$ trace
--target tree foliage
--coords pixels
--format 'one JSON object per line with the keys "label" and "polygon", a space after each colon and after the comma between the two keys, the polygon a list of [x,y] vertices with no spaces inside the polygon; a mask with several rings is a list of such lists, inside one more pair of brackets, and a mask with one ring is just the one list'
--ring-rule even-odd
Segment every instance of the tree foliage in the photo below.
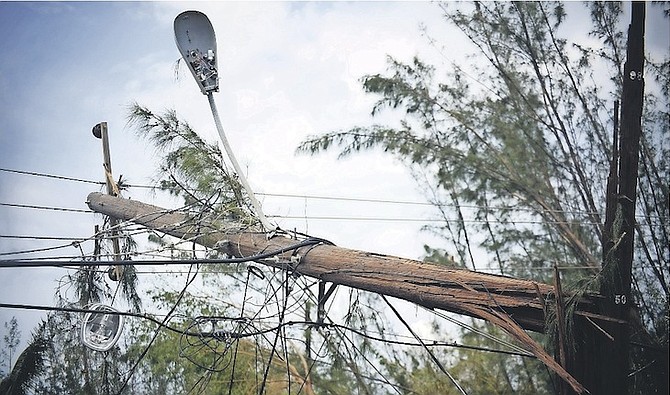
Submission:
{"label": "tree foliage", "polygon": [[[563,278],[574,291],[597,290],[609,274],[601,271],[606,179],[612,158],[614,121],[613,101],[621,95],[625,34],[617,28],[624,11],[619,3],[588,3],[587,7],[593,23],[590,35],[600,42],[593,48],[565,39],[567,14],[564,4],[543,2],[477,2],[471,5],[445,3],[440,6],[448,23],[456,25],[477,51],[465,64],[454,62],[440,69],[415,57],[408,63],[389,57],[387,73],[366,75],[361,80],[364,91],[378,97],[372,109],[373,116],[389,109],[404,114],[398,126],[371,125],[331,132],[308,139],[298,147],[298,152],[313,154],[336,148],[343,157],[363,150],[379,148],[408,164],[445,220],[431,230],[444,237],[446,245],[439,247],[459,259],[460,264],[475,270],[484,266],[497,269],[500,273],[551,282],[551,266],[563,267]],[[639,323],[634,338],[668,351],[668,271],[670,267],[670,217],[667,202],[670,169],[668,79],[668,58],[658,63],[647,60],[647,89],[640,161],[637,237],[633,284]],[[652,364],[663,377],[663,360],[652,357],[636,359],[634,369]],[[640,383],[656,373],[638,372]],[[482,251],[489,260],[482,265]],[[501,371],[499,382],[508,381]]]}
{"label": "tree foliage", "polygon": [[14,354],[20,342],[21,334],[16,317],[12,317],[9,322],[5,322],[4,325],[6,332],[2,339],[4,347],[0,351],[0,356],[2,359],[0,366],[6,366],[6,370],[10,370],[12,366],[14,358]]}
{"label": "tree foliage", "polygon": [[[135,327],[139,341],[128,350],[137,356],[137,349],[149,348],[140,368],[146,375],[141,381],[145,389],[159,393],[167,388],[216,392],[222,386],[228,386],[233,393],[256,393],[264,389],[267,393],[348,393],[353,391],[376,393],[377,384],[369,380],[371,365],[364,359],[374,353],[369,341],[352,342],[350,334],[338,329],[322,331],[308,326],[303,332],[303,339],[295,329],[275,329],[262,336],[253,336],[236,341],[234,350],[220,344],[209,349],[203,348],[194,359],[184,358],[186,352],[174,350],[175,334],[161,330],[152,344],[147,339],[148,324]],[[210,223],[241,223],[245,230],[254,231],[257,220],[252,213],[236,177],[227,167],[218,148],[207,143],[172,111],[155,113],[136,104],[130,107],[129,123],[137,128],[139,134],[153,143],[162,154],[158,183],[159,187],[183,198],[186,207],[195,218],[207,218]],[[287,301],[274,300],[281,289],[299,287],[300,291],[289,292],[283,297],[292,299],[291,305],[300,306],[292,311],[292,318],[303,317],[307,326],[315,318],[311,312],[314,296],[306,288],[305,280],[268,273],[260,279],[248,274],[263,271],[242,265],[231,268],[220,265],[213,265],[201,272],[208,288],[218,296],[197,302],[187,295],[180,301],[175,299],[175,294],[163,293],[154,296],[154,300],[184,309],[180,317],[195,317],[200,310],[203,317],[254,317],[261,313],[249,311],[245,304],[251,297],[247,293],[266,298],[271,294],[273,299],[256,302],[261,310],[273,305],[277,312],[263,311],[263,316],[285,319]],[[347,323],[367,333],[366,323],[379,319],[370,317],[363,304],[371,302],[352,289],[350,296],[351,305],[346,316]],[[165,369],[175,372],[174,381],[155,381],[155,375]],[[206,251],[207,256],[218,256],[217,251]],[[152,237],[153,242],[166,243],[161,239]],[[185,319],[181,324],[186,325],[190,319]]]}
{"label": "tree foliage", "polygon": [[179,119],[174,111],[169,110],[158,114],[136,103],[130,106],[128,121],[130,125],[134,126],[140,136],[149,140],[164,155],[161,160],[159,177],[156,181],[160,189],[165,190],[184,199],[185,205],[201,213],[218,214],[227,220],[253,226],[257,223],[247,197],[242,193],[243,189],[236,175],[228,168],[218,147],[206,142],[184,121]]}
{"label": "tree foliage", "polygon": [[[10,395],[15,395],[28,394],[37,387],[37,380],[44,367],[45,362],[44,355],[48,343],[44,338],[34,335],[32,340],[23,352],[17,358],[13,368],[9,374],[0,381],[0,393]],[[14,318],[11,325],[14,330],[10,332],[10,337],[13,332],[16,336],[18,329],[17,324]],[[17,346],[19,342],[11,340],[6,344]],[[45,324],[41,323],[36,333],[36,335]]]}

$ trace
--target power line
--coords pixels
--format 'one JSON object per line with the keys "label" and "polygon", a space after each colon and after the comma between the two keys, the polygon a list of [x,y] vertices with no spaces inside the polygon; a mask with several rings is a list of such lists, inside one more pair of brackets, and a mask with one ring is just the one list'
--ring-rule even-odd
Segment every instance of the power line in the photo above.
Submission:
{"label": "power line", "polygon": [[58,211],[71,212],[82,213],[95,214],[95,212],[91,210],[78,209],[57,207],[50,206],[32,205],[21,204],[7,203],[1,203],[0,201],[0,206],[19,208],[46,210]]}
{"label": "power line", "polygon": [[[143,266],[166,265],[209,264],[217,264],[240,263],[251,261],[265,259],[254,256],[243,258],[215,259],[205,258],[183,259],[171,259],[167,258],[161,259],[119,260],[73,260],[82,256],[70,256],[57,259],[46,257],[40,257],[24,259],[16,259],[0,260],[0,268],[32,268],[53,267],[74,270],[82,267],[105,266],[117,265],[124,266]],[[558,266],[558,270],[593,270],[599,268],[591,266]],[[176,270],[174,271],[165,271],[161,272],[157,271],[137,272],[137,274],[183,274],[187,272]],[[549,267],[535,267],[523,269],[530,271],[555,270],[553,266]],[[487,272],[496,273],[500,269],[492,268],[482,268],[475,272]],[[71,245],[53,247],[60,248],[71,246]],[[113,254],[105,254],[104,256],[113,256]],[[131,254],[134,255],[142,255],[142,253]],[[426,264],[433,264],[430,261]]]}
{"label": "power line", "polygon": [[468,395],[465,391],[454,377],[449,372],[439,360],[431,351],[426,345],[425,343],[412,328],[397,310],[384,295],[381,295],[382,300],[388,305],[399,320],[405,327],[415,338],[428,353],[430,357],[440,370],[444,373],[463,395]]}
{"label": "power line", "polygon": [[[426,202],[408,201],[384,199],[344,197],[340,197],[316,195],[284,194],[280,193],[255,193],[260,196],[293,198],[319,200],[347,201],[386,204],[414,205],[429,206],[433,206],[433,203]],[[91,180],[73,177],[28,171],[0,168],[0,171],[19,174],[78,182],[100,185],[105,185],[105,182]],[[125,187],[130,188],[135,188],[156,189],[156,186],[135,184],[126,184]]]}
{"label": "power line", "polygon": [[[450,205],[433,202],[369,198],[361,198],[353,197],[278,193],[259,193],[256,195],[271,197],[279,197],[299,199],[321,200],[344,201],[383,204],[412,205],[434,207],[448,207],[470,209],[483,209],[489,211],[526,211],[535,213],[546,212],[553,212],[566,214],[585,215],[592,215],[601,213],[587,211],[573,210],[539,210],[528,208],[522,208],[509,206],[495,207],[475,205]],[[0,171],[19,174],[56,179],[100,185],[105,185],[105,182],[91,180],[80,178],[28,171],[4,168],[0,168]],[[155,186],[135,184],[125,184],[124,187],[131,188],[161,189]],[[76,211],[76,209],[65,209],[41,207],[33,207],[38,208],[69,211],[84,212],[91,212],[87,210]],[[667,217],[637,215],[636,218],[648,218],[663,219]],[[304,219],[304,217],[291,217],[271,216],[290,219]],[[406,219],[387,219],[392,222],[407,221]],[[315,217],[316,220],[326,220],[331,219],[330,217]],[[0,205],[5,205],[19,207],[24,207],[21,205],[13,205],[0,203]],[[440,221],[437,219],[429,219],[425,221],[431,222]],[[529,223],[546,223],[546,221],[535,221]],[[421,221],[421,219],[410,219],[410,221]],[[508,221],[511,223],[520,223],[520,221]],[[469,222],[475,222],[474,219]],[[572,222],[564,222],[569,224]]]}
{"label": "power line", "polygon": [[[534,220],[496,220],[458,219],[428,218],[377,217],[330,216],[319,216],[309,215],[305,216],[289,215],[267,215],[268,218],[273,218],[292,220],[336,221],[384,222],[399,222],[442,223],[444,222],[486,224],[486,223],[509,224],[527,224],[531,225],[548,224],[563,224],[575,226],[598,225],[596,222],[574,221],[556,221]],[[70,212],[92,214],[96,214],[96,212],[89,210],[37,205],[16,204],[12,203],[0,203],[0,206],[19,208]],[[640,226],[653,227],[664,226],[663,224],[639,224]],[[639,216],[636,218],[644,218],[644,216]],[[383,200],[379,202],[389,202]]]}
{"label": "power line", "polygon": [[429,202],[425,202],[402,200],[379,199],[369,198],[361,198],[337,196],[312,195],[304,194],[261,193],[260,193],[255,193],[260,196],[293,198],[317,200],[351,201],[352,202],[378,203],[385,204],[413,205],[428,206],[434,206],[434,204]]}
{"label": "power line", "polygon": [[454,219],[434,218],[413,218],[391,217],[364,217],[342,216],[318,216],[308,215],[304,216],[280,215],[268,215],[269,218],[291,219],[304,220],[339,221],[389,222],[452,222],[475,223],[479,223],[483,224],[488,223],[513,224],[556,224],[579,225],[596,225],[596,223],[589,222],[569,221],[552,221],[530,220],[509,220],[505,221],[499,220]]}
{"label": "power line", "polygon": [[[304,199],[360,202],[386,204],[414,205],[429,206],[441,205],[436,203],[402,200],[381,199],[371,198],[362,198],[335,196],[314,195],[302,194],[272,193],[266,193],[258,192],[257,195],[271,197],[280,197]],[[80,178],[43,173],[11,169],[0,168],[0,171],[41,177],[58,179],[100,185],[105,185],[105,182],[84,179]],[[126,184],[125,187],[132,188],[137,188],[156,189],[156,186],[135,184]],[[467,208],[480,208],[480,206],[475,206],[461,205],[458,207]],[[510,210],[515,209],[511,207],[504,208],[492,208],[490,209]]]}
{"label": "power line", "polygon": [[[55,246],[41,248],[26,250],[7,252],[0,252],[0,256],[17,255],[32,253],[49,251],[71,247],[77,247],[77,241],[72,243]],[[0,268],[5,266],[2,266],[2,262],[6,261],[0,261]],[[6,267],[12,267],[11,265]]]}
{"label": "power line", "polygon": [[40,236],[18,235],[0,235],[0,238],[19,239],[41,240],[45,240],[74,241],[83,241],[90,238],[88,237],[70,237],[48,236]]}
{"label": "power line", "polygon": [[12,169],[0,168],[0,171],[11,173],[27,175],[57,179],[71,181],[86,183],[100,185],[105,185],[105,182],[95,181],[84,179],[57,175],[42,173]]}
{"label": "power line", "polygon": [[[274,331],[287,326],[303,325],[318,328],[336,328],[346,330],[371,340],[398,345],[423,347],[421,344],[398,340],[386,339],[368,334],[362,330],[335,323],[322,323],[311,321],[287,321],[273,327],[257,330],[236,337],[239,338],[260,335]],[[173,332],[189,336],[203,337],[208,335],[213,337],[217,335],[213,333],[186,331],[172,327],[160,320],[156,319],[157,315],[119,311],[105,313],[111,315],[119,315],[145,319]],[[18,304],[0,302],[0,308],[11,309],[35,310],[59,312],[86,313],[100,313],[100,311],[83,308],[69,307],[63,307],[40,305]],[[432,340],[427,340],[425,345],[429,347],[449,347],[469,349],[488,352],[532,358],[536,358],[533,354],[503,350],[492,349],[484,347],[465,345],[454,342],[448,342]],[[229,317],[220,317],[203,317],[202,318],[221,319],[237,321],[241,318]],[[230,332],[225,335],[231,335]]]}
{"label": "power line", "polygon": [[[270,251],[246,257],[234,258],[210,259],[206,258],[200,259],[181,259],[176,261],[167,259],[155,260],[140,260],[88,261],[72,262],[49,260],[38,261],[24,260],[6,260],[0,261],[0,268],[35,267],[52,267],[79,266],[83,267],[107,265],[126,266],[139,266],[163,264],[210,264],[233,263],[242,263],[266,259],[305,247],[310,246],[315,246],[324,243],[330,243],[325,240],[317,238],[309,238],[289,246]],[[56,248],[62,248],[66,246],[53,247]]]}
{"label": "power line", "polygon": [[[362,198],[335,196],[314,195],[300,194],[260,193],[255,193],[260,196],[295,198],[301,199],[324,200],[359,202],[382,204],[414,205],[425,206],[455,207],[464,208],[483,208],[491,210],[503,210],[507,211],[512,210],[525,210],[534,211],[529,209],[522,209],[511,207],[486,207],[474,205],[448,205],[436,203],[412,201],[369,198]],[[1,171],[34,176],[72,181],[100,185],[105,185],[105,182],[96,181],[73,177],[10,169],[0,168]],[[156,186],[135,184],[126,184],[125,187],[130,188],[135,188],[156,189]],[[560,211],[566,213],[573,213],[594,214],[586,212],[578,212]]]}

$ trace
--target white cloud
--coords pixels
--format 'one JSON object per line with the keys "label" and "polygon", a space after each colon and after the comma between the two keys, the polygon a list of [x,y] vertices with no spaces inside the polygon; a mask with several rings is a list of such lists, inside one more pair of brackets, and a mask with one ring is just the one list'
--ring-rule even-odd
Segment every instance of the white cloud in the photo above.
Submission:
{"label": "white cloud", "polygon": [[[248,166],[250,182],[262,192],[384,197],[402,188],[411,198],[413,182],[391,158],[372,153],[338,162],[333,155],[294,157],[295,146],[308,135],[369,122],[369,99],[363,95],[357,79],[364,73],[384,71],[386,54],[395,51],[398,56],[412,56],[420,40],[416,27],[423,14],[430,15],[428,2],[410,5],[405,3],[198,3],[214,24],[219,44],[221,92],[215,95],[226,131],[240,162]],[[0,160],[3,167],[102,180],[100,141],[91,137],[90,129],[99,121],[109,122],[114,175],[124,174],[133,183],[147,183],[155,173],[153,150],[125,128],[126,106],[134,100],[157,111],[172,107],[210,142],[217,139],[206,98],[199,92],[183,64],[179,81],[175,81],[173,68],[178,56],[172,35],[172,19],[182,10],[194,8],[192,3],[69,4],[65,9],[49,5],[50,10],[13,5],[12,11],[23,15],[24,21],[13,24],[23,42],[5,52],[15,67],[10,70],[0,67],[5,92],[1,102],[12,104],[3,110],[2,140],[14,139],[21,150],[10,163]],[[11,192],[2,197],[15,202],[83,208],[85,196],[97,187],[59,182],[50,185],[42,179],[1,177],[11,183]],[[2,230],[17,234],[86,236],[99,218],[82,214],[73,216],[13,211],[11,227]],[[340,240],[342,244],[384,252],[391,241],[385,237],[376,247],[373,235],[389,225],[344,223],[338,226],[324,221],[307,225],[320,236]],[[25,275],[15,271],[3,277],[2,300],[25,301],[48,304],[53,294],[53,275],[32,276],[30,301],[23,296]],[[304,201],[288,200],[273,203],[271,198],[264,198],[267,207],[277,213],[304,213]],[[307,212],[347,215],[346,206],[332,202],[308,201]],[[405,244],[405,256],[417,255],[414,236],[395,242],[393,251],[402,252]],[[132,190],[132,198],[154,202],[155,196]],[[22,248],[28,243],[2,243],[4,251]],[[305,229],[305,221],[285,221],[286,226]],[[39,30],[39,26],[58,27],[57,34]],[[0,322],[17,312],[1,310]],[[419,226],[411,226],[405,234],[413,234]],[[20,57],[25,53],[36,56],[31,60]],[[385,215],[382,207],[374,214]]]}

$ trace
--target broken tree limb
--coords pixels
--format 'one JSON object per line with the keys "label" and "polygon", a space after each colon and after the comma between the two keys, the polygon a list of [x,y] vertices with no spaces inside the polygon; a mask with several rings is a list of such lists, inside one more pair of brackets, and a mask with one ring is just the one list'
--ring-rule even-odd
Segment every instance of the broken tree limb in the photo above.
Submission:
{"label": "broken tree limb", "polygon": [[[580,393],[585,392],[584,388],[545,352],[524,330],[543,332],[545,327],[544,299],[553,298],[554,286],[534,281],[447,267],[414,260],[343,248],[323,243],[303,247],[278,255],[278,259],[263,259],[260,263],[329,282],[398,298],[432,309],[438,309],[486,320],[499,326],[515,338]],[[122,220],[133,222],[180,239],[190,240],[233,257],[251,257],[269,251],[281,250],[295,245],[296,241],[291,238],[246,230],[237,224],[225,223],[211,223],[191,218],[184,213],[126,199],[91,192],[88,197],[87,203],[91,210]],[[596,316],[596,296],[584,296],[575,310],[577,314],[585,313]]]}

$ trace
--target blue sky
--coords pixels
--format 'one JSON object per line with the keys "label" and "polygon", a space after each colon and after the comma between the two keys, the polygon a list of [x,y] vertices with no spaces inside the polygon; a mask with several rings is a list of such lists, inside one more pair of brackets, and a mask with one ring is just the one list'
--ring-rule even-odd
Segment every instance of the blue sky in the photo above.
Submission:
{"label": "blue sky", "polygon": [[[0,4],[0,33],[3,59],[0,63],[0,166],[4,168],[100,180],[101,145],[91,134],[91,127],[101,121],[108,121],[114,128],[114,139],[118,142],[119,138],[130,139],[128,146],[138,145],[131,133],[121,134],[124,122],[124,108],[135,94],[124,85],[137,77],[128,73],[128,69],[153,56],[170,58],[170,22],[158,24],[150,3],[4,3]],[[0,202],[85,209],[84,201],[88,192],[99,189],[94,185],[83,184],[5,173],[0,176]],[[80,237],[90,235],[99,218],[86,214],[0,207],[0,235]],[[61,270],[44,269],[24,270],[7,269],[0,277],[0,300],[14,303],[53,304],[55,280],[66,274]],[[18,240],[0,238],[0,251],[6,252],[68,244],[67,241]],[[119,162],[133,162],[123,153],[134,154],[122,146],[114,155]],[[76,254],[76,250],[72,247],[53,251],[52,256]],[[4,310],[0,312],[0,322],[16,312]],[[29,336],[30,323],[24,326],[24,340]],[[163,45],[156,45],[156,38],[164,36]],[[149,173],[142,173],[135,181],[139,182]],[[156,82],[144,76],[147,84]],[[139,83],[134,89],[144,89]]]}
{"label": "blue sky", "polygon": [[[127,105],[135,101],[157,111],[172,107],[209,141],[217,141],[208,104],[183,66],[175,79],[174,65],[179,56],[173,38],[172,21],[184,9],[200,9],[211,18],[218,38],[221,91],[215,96],[228,137],[256,192],[425,201],[404,167],[379,153],[367,153],[338,162],[334,155],[294,156],[294,147],[308,135],[372,123],[369,114],[373,99],[362,92],[358,79],[365,74],[383,72],[388,53],[406,61],[417,54],[432,60],[441,60],[421,35],[418,24],[425,23],[437,37],[450,37],[450,56],[467,52],[457,33],[441,24],[439,8],[429,2],[296,2],[186,2],[42,2],[38,3],[0,2],[0,167],[102,181],[100,141],[91,136],[91,128],[101,120],[109,123],[113,171],[135,184],[148,184],[155,175],[157,153],[126,126]],[[336,222],[281,219],[280,226],[328,238],[342,246],[414,258],[420,257],[423,244],[436,241],[421,231],[419,222]],[[101,189],[93,185],[0,172],[0,202],[84,209],[87,193]],[[89,237],[101,218],[95,215],[0,207],[0,235],[23,235]],[[435,213],[423,206],[395,206],[293,199],[262,198],[266,214],[429,218]],[[0,276],[0,302],[52,305],[57,278],[66,273],[55,269],[4,269]],[[56,245],[62,242],[0,238],[0,253]],[[647,26],[649,49],[667,49],[668,21]],[[41,314],[0,309],[0,325],[14,315],[21,316],[24,341]],[[131,189],[125,196],[164,206],[178,204],[164,196]],[[72,247],[47,254],[73,254],[77,251]],[[377,122],[395,122],[394,116],[386,114]]]}
{"label": "blue sky", "polygon": [[[0,8],[2,43],[4,56],[2,66],[3,141],[9,142],[10,149],[3,148],[3,156],[18,164],[32,160],[34,144],[40,143],[48,147],[52,141],[76,137],[75,133],[56,133],[62,130],[76,128],[82,123],[104,117],[108,104],[105,96],[117,97],[119,86],[113,83],[124,79],[120,66],[159,52],[165,57],[169,54],[167,46],[156,46],[156,37],[165,36],[164,42],[169,43],[169,23],[161,25],[142,13],[152,7],[149,3],[132,4],[114,3],[82,3],[72,4],[50,3],[3,3]],[[17,138],[8,138],[7,130],[18,130],[27,118],[35,122]],[[55,123],[39,122],[46,119]]]}

